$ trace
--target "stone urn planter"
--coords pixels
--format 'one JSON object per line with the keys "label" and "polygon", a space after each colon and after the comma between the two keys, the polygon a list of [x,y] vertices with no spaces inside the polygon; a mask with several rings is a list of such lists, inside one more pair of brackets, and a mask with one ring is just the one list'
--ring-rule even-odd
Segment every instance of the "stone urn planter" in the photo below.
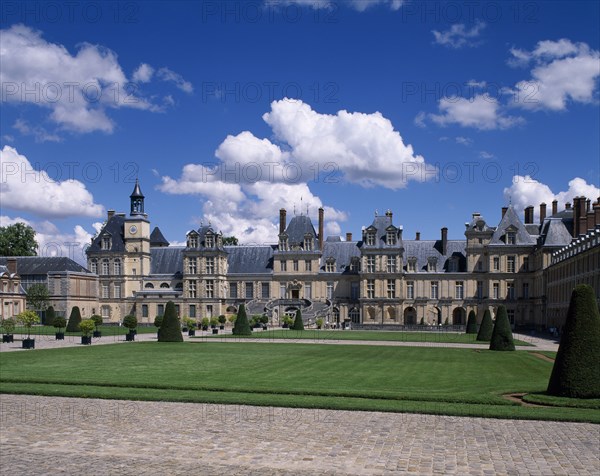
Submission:
{"label": "stone urn planter", "polygon": [[64,336],[65,336],[64,332],[56,332],[55,335],[55,340],[64,340]]}
{"label": "stone urn planter", "polygon": [[92,343],[92,337],[90,336],[81,336],[81,344],[84,345],[91,345]]}

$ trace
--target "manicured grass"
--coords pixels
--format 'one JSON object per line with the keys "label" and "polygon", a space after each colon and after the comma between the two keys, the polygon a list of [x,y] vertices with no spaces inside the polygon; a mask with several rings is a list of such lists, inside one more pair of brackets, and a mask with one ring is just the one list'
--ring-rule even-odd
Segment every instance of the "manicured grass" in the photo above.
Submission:
{"label": "manicured grass", "polygon": [[544,393],[532,393],[524,396],[522,400],[531,403],[561,407],[586,408],[600,410],[600,399],[588,399],[572,398],[551,396]]}
{"label": "manicured grass", "polygon": [[[201,337],[211,338],[240,339],[281,339],[300,340],[304,339],[313,340],[358,340],[412,342],[455,343],[467,343],[489,345],[488,343],[476,341],[476,334],[470,334],[442,331],[420,332],[396,331],[378,331],[352,330],[348,331],[338,330],[320,330],[312,329],[300,331],[285,329],[273,329],[265,331],[261,330],[253,332],[252,336],[235,336],[231,334],[206,335]],[[526,342],[514,339],[515,345],[531,346]]]}
{"label": "manicured grass", "polygon": [[[129,330],[125,327],[119,326],[113,326],[103,325],[98,328],[102,332],[102,336],[118,336],[127,334]],[[52,326],[35,326],[31,328],[31,337],[40,336],[54,336],[58,330]],[[152,333],[157,334],[157,328],[153,326],[138,326],[137,331],[138,334]],[[27,334],[28,332],[26,328],[21,326],[17,326],[12,334],[16,335]],[[65,333],[65,336],[81,336],[81,332],[65,332],[64,328],[60,330]]]}
{"label": "manicured grass", "polygon": [[0,392],[143,400],[159,400],[387,411],[477,416],[600,422],[600,414],[595,410],[567,407],[523,407],[502,397],[506,393],[527,392],[544,392],[553,365],[525,352],[496,352],[468,349],[394,347],[373,346],[239,343],[234,345],[215,342],[165,343],[142,342],[136,343],[4,353],[0,362]]}

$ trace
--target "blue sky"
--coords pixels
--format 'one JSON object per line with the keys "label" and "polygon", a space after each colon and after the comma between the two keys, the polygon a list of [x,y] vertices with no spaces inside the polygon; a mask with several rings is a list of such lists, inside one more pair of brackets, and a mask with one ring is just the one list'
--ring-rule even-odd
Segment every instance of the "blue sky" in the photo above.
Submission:
{"label": "blue sky", "polygon": [[557,199],[560,207],[577,195],[600,196],[599,2],[450,2],[289,0],[208,2],[4,2],[0,8],[1,155],[1,225],[25,220],[37,229],[42,254],[65,254],[83,260],[81,250],[104,219],[107,208],[127,212],[134,179],[139,176],[151,224],[160,226],[168,241],[183,242],[187,231],[204,222],[247,243],[276,242],[278,209],[316,216],[319,205],[325,207],[327,235],[353,233],[355,239],[376,214],[391,209],[406,238],[438,239],[440,227],[448,226],[450,238],[463,238],[464,224],[476,210],[494,225],[500,220],[500,208],[510,201],[517,209]]}

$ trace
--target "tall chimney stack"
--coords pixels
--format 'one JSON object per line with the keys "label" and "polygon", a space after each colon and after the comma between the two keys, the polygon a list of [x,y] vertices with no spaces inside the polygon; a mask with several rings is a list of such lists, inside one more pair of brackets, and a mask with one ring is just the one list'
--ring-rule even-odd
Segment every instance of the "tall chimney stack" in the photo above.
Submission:
{"label": "tall chimney stack", "polygon": [[540,206],[540,213],[539,211],[540,219],[540,224],[543,224],[544,220],[546,216],[546,203],[541,203]]}
{"label": "tall chimney stack", "polygon": [[286,210],[283,208],[281,208],[280,211],[280,219],[279,234],[283,234],[285,232],[286,226]]}
{"label": "tall chimney stack", "polygon": [[533,222],[533,213],[534,207],[530,205],[531,206],[526,207],[525,210],[525,224],[532,224]]}
{"label": "tall chimney stack", "polygon": [[579,224],[578,235],[584,235],[587,231],[587,205],[588,201],[587,201],[585,196],[581,196],[579,202]]}
{"label": "tall chimney stack", "polygon": [[587,222],[586,231],[590,232],[589,231],[594,229],[595,227],[595,213],[592,211],[588,211],[586,217]]}
{"label": "tall chimney stack", "polygon": [[580,197],[574,197],[573,200],[573,237],[576,237],[575,238],[579,236],[579,225],[580,209],[579,205]]}
{"label": "tall chimney stack", "polygon": [[324,234],[324,210],[321,206],[318,211],[318,219],[319,221],[318,225],[319,231],[318,229],[319,239],[319,248],[322,252],[323,250]]}
{"label": "tall chimney stack", "polygon": [[417,231],[416,234],[415,239],[416,241],[420,241],[420,239],[421,235],[419,231]]}
{"label": "tall chimney stack", "polygon": [[565,210],[571,210],[571,203],[569,202],[568,201],[565,205]]}
{"label": "tall chimney stack", "polygon": [[17,259],[14,257],[8,257],[7,260],[7,267],[8,273],[12,275],[17,273]]}
{"label": "tall chimney stack", "polygon": [[115,210],[110,209],[110,210],[107,211],[107,220],[110,220],[115,214]]}
{"label": "tall chimney stack", "polygon": [[591,204],[591,200],[589,199],[587,199],[586,202],[586,213],[590,211],[591,207],[590,208]]}
{"label": "tall chimney stack", "polygon": [[351,232],[347,232],[346,235],[346,240],[347,242],[351,242],[352,240],[352,234]]}
{"label": "tall chimney stack", "polygon": [[508,209],[508,207],[502,207],[502,218],[504,217]]}
{"label": "tall chimney stack", "polygon": [[596,202],[595,202],[593,206],[594,214],[595,219],[594,217],[595,224],[596,226],[600,225],[600,198],[599,196]]}
{"label": "tall chimney stack", "polygon": [[442,250],[442,254],[445,255],[447,254],[447,234],[448,230],[446,227],[442,227],[444,228],[441,228],[441,234]]}
{"label": "tall chimney stack", "polygon": [[558,212],[558,202],[556,199],[552,201],[552,215],[556,215]]}

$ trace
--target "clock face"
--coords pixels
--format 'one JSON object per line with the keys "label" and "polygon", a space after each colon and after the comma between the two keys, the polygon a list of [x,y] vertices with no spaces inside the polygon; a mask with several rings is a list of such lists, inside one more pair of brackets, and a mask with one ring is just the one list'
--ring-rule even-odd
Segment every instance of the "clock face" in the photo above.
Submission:
{"label": "clock face", "polygon": [[136,234],[137,230],[137,226],[135,225],[131,225],[129,229],[129,230],[132,235],[135,234]]}

